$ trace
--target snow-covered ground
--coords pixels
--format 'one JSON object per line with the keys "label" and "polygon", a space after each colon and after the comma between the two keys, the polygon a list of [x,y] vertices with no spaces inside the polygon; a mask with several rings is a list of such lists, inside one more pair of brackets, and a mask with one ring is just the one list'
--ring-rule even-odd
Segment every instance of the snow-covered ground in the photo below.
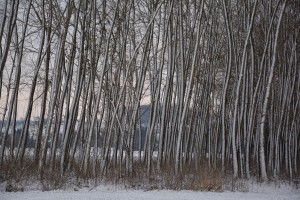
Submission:
{"label": "snow-covered ground", "polygon": [[160,200],[175,200],[173,199],[181,200],[204,199],[208,200],[219,199],[237,199],[242,200],[251,199],[266,199],[277,200],[282,199],[291,200],[295,199],[300,200],[300,189],[284,184],[277,185],[271,184],[248,184],[246,192],[230,192],[232,191],[217,192],[186,191],[158,190],[147,191],[139,190],[129,190],[116,186],[106,186],[102,185],[94,188],[83,188],[78,190],[73,188],[70,188],[66,190],[60,190],[43,192],[39,190],[33,190],[21,192],[3,192],[3,189],[0,193],[0,199],[3,200],[19,199],[28,200],[97,200],[127,200],[131,199],[135,200],[148,200],[153,199]]}

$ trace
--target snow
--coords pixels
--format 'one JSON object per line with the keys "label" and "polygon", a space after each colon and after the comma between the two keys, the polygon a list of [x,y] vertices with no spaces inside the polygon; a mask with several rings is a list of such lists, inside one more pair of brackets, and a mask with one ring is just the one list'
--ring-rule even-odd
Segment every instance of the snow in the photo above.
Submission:
{"label": "snow", "polygon": [[23,192],[0,192],[0,199],[3,200],[19,199],[28,200],[77,200],[112,200],[116,199],[129,200],[148,200],[153,199],[160,200],[171,200],[175,199],[180,200],[207,199],[205,200],[232,199],[246,200],[255,199],[290,200],[296,199],[300,200],[300,189],[288,185],[260,184],[249,184],[248,192],[233,192],[229,191],[221,192],[212,192],[190,191],[184,190],[180,191],[166,190],[153,190],[149,191],[137,190],[130,190],[116,186],[109,186],[101,185],[97,187],[83,188],[76,191],[72,188],[65,190],[48,191],[44,192],[39,190],[31,190]]}

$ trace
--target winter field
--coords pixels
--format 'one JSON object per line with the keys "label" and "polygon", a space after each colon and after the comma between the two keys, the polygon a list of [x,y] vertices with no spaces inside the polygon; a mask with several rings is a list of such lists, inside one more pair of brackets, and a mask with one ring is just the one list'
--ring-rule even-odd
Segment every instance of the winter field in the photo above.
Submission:
{"label": "winter field", "polygon": [[80,187],[76,186],[71,186],[64,190],[42,191],[40,190],[38,185],[33,183],[25,186],[23,192],[5,192],[5,183],[1,184],[0,200],[6,200],[20,199],[29,200],[50,200],[54,199],[71,200],[107,200],[120,199],[124,200],[135,199],[145,200],[156,199],[167,199],[165,200],[182,199],[188,200],[197,199],[206,199],[210,200],[217,199],[238,199],[242,200],[247,199],[280,199],[293,200],[300,199],[300,190],[299,185],[293,185],[282,182],[280,183],[263,183],[263,184],[247,181],[242,184],[242,186],[238,192],[226,190],[222,192],[211,192],[195,191],[183,190],[179,191],[169,190],[137,190],[127,189],[123,186],[103,185],[103,184],[96,187],[92,186],[84,186]]}

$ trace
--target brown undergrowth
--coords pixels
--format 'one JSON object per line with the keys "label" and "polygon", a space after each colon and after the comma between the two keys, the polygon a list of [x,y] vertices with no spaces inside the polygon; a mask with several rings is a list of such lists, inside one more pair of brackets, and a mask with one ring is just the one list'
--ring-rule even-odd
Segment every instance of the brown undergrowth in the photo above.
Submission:
{"label": "brown undergrowth", "polygon": [[[59,170],[59,162],[56,163],[55,170],[50,173],[47,164],[42,174],[38,173],[38,168],[36,163],[28,156],[26,156],[22,166],[13,160],[5,160],[4,164],[0,167],[0,183],[6,183],[6,190],[17,191],[23,191],[26,186],[33,183],[37,185],[37,189],[45,191],[58,189],[62,189],[75,186],[79,188],[88,185],[106,184],[119,185],[123,186],[128,189],[141,189],[146,191],[151,190],[161,190],[165,189],[178,190],[213,191],[220,192],[225,190],[238,191],[248,191],[244,179],[234,179],[232,176],[231,165],[226,166],[225,176],[222,174],[221,165],[217,163],[209,167],[208,161],[204,159],[196,167],[195,163],[185,164],[182,166],[179,174],[175,175],[174,165],[166,163],[162,165],[160,170],[157,169],[156,162],[152,162],[151,173],[147,173],[147,167],[143,162],[135,161],[132,174],[126,171],[125,164],[115,166],[111,164],[102,172],[100,170],[100,164],[98,161],[95,166],[90,166],[87,174],[84,174],[78,162],[73,162],[72,171],[66,171],[63,176]],[[253,167],[252,175],[257,174],[257,169]]]}

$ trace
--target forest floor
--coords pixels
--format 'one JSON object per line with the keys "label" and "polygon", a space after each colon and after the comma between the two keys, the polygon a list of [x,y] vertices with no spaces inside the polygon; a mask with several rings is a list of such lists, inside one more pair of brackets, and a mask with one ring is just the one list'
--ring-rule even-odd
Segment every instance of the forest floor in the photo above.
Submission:
{"label": "forest floor", "polygon": [[124,200],[135,199],[147,200],[154,199],[162,199],[166,200],[181,199],[189,200],[196,199],[206,199],[210,200],[215,199],[237,199],[241,200],[250,199],[273,199],[271,200],[280,199],[296,199],[300,200],[300,186],[283,181],[279,182],[260,183],[248,180],[246,180],[234,191],[226,189],[218,192],[206,191],[178,190],[180,191],[172,190],[156,190],[148,189],[144,190],[140,189],[129,189],[122,185],[110,185],[102,183],[96,186],[92,184],[81,185],[80,187],[77,185],[70,185],[64,189],[47,191],[42,191],[40,183],[32,182],[33,183],[27,182],[20,191],[12,192],[6,192],[8,182],[2,182],[0,185],[0,200],[6,200],[14,199],[43,200],[60,199],[65,200],[69,199],[80,200],[107,200],[120,199]]}

